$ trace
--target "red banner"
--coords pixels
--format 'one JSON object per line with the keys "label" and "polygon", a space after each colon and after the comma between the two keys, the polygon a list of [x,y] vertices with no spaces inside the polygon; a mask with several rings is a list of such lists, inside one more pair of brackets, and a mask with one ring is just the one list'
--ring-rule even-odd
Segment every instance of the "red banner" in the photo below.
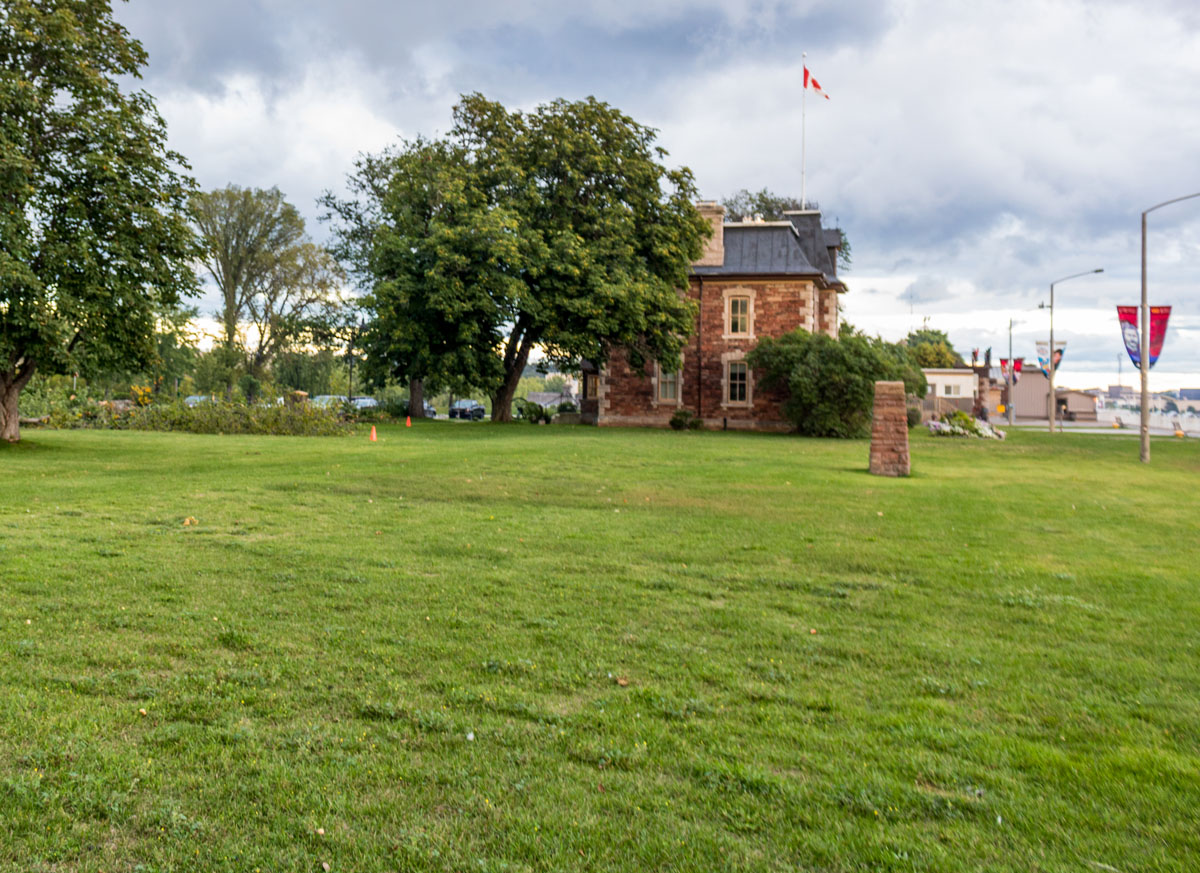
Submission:
{"label": "red banner", "polygon": [[1000,365],[1003,379],[1006,383],[1010,382],[1015,385],[1018,381],[1022,372],[1023,362],[1023,358],[1012,359],[1011,364],[1011,374],[1010,371],[1010,363],[1009,359],[1000,358]]}
{"label": "red banner", "polygon": [[[1118,316],[1126,349],[1135,367],[1140,367],[1140,352],[1141,344],[1139,326],[1139,306],[1117,306]],[[1170,306],[1150,306],[1150,353],[1149,366],[1153,367],[1161,352],[1164,342],[1171,310]]]}

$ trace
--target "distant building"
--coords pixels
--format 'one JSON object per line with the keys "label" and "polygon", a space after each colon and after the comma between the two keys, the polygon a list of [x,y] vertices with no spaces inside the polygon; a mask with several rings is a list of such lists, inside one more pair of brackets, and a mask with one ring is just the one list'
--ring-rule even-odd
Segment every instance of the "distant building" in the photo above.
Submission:
{"label": "distant building", "polygon": [[603,425],[665,426],[679,409],[686,409],[701,418],[707,428],[789,430],[792,426],[781,411],[786,395],[767,391],[744,359],[762,336],[778,337],[797,328],[838,336],[838,295],[847,289],[835,274],[842,233],[822,226],[820,213],[814,209],[786,213],[787,220],[724,222],[725,209],[713,201],[697,205],[714,229],[703,256],[694,264],[686,293],[698,306],[697,324],[683,351],[681,367],[667,372],[652,361],[642,370],[634,370],[623,351],[615,350],[603,371],[584,365],[582,408],[583,421]]}
{"label": "distant building", "polygon": [[943,414],[957,410],[971,413],[976,409],[979,395],[980,379],[977,370],[971,367],[960,368],[921,368],[930,389],[922,401],[923,418],[939,418]]}
{"label": "distant building", "polygon": [[579,403],[577,397],[565,388],[562,392],[529,392],[524,399],[537,404],[545,409],[556,408],[565,403],[573,404],[578,409]]}

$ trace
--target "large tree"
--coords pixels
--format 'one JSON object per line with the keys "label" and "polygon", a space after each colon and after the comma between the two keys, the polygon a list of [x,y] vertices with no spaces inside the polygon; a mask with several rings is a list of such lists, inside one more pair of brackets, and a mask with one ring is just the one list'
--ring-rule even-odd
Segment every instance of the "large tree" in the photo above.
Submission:
{"label": "large tree", "polygon": [[953,347],[946,332],[928,327],[911,330],[902,343],[908,348],[911,357],[920,367],[935,368],[947,368],[966,367],[965,361]]}
{"label": "large tree", "polygon": [[[443,339],[448,326],[466,333],[466,338],[446,344],[446,354],[461,356],[450,368],[491,392],[494,421],[510,420],[513,395],[535,345],[552,363],[604,362],[616,346],[625,349],[635,366],[653,358],[671,367],[693,325],[694,309],[683,293],[690,263],[700,255],[707,224],[693,206],[696,193],[690,170],[664,168],[665,151],[655,145],[655,132],[596,99],[551,102],[530,112],[512,111],[475,93],[456,105],[454,126],[443,142],[408,144],[391,157],[400,159],[369,188],[382,208],[368,208],[336,210],[343,220],[342,237],[392,254],[372,262],[376,316],[392,319],[375,330],[386,346],[389,332],[419,329],[418,340]],[[486,364],[474,353],[461,357],[464,340],[488,355]],[[420,326],[434,314],[446,322],[433,333]],[[390,347],[413,350],[419,345],[410,338]],[[419,312],[416,329],[405,313]],[[366,182],[361,163],[357,178]]]}
{"label": "large tree", "polygon": [[459,394],[499,382],[502,375],[496,351],[501,341],[499,301],[517,292],[516,282],[496,269],[498,257],[513,264],[519,256],[510,232],[513,221],[506,208],[493,209],[482,192],[471,190],[464,175],[465,150],[450,143],[417,138],[377,155],[360,157],[348,182],[352,197],[343,200],[328,194],[323,199],[331,217],[337,217],[335,250],[369,292],[362,301],[370,322],[358,345],[365,353],[364,378],[379,387],[392,380],[408,381],[412,415],[422,417],[425,388],[443,388]]}
{"label": "large tree", "polygon": [[166,127],[147,92],[122,88],[148,61],[144,50],[114,18],[108,0],[5,0],[0,6],[0,438],[12,442],[19,440],[18,396],[35,372],[81,372],[142,366],[153,360],[156,315],[194,289],[195,281],[189,263],[196,250],[185,212],[193,186],[182,157],[166,148]]}
{"label": "large tree", "polygon": [[344,277],[336,259],[308,238],[302,216],[278,189],[246,189],[232,185],[194,197],[195,220],[203,246],[202,264],[222,295],[221,319],[224,345],[227,349],[243,348],[247,372],[260,379],[278,352],[299,341],[310,340],[314,333],[327,332],[339,315]]}

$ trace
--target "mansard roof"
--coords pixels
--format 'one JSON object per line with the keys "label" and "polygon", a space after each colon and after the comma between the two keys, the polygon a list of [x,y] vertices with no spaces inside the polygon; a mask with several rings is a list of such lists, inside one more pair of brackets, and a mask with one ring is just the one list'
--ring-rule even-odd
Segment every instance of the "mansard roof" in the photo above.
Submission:
{"label": "mansard roof", "polygon": [[828,287],[836,287],[844,291],[844,285],[836,278],[835,251],[841,239],[839,230],[822,228],[819,211],[787,212],[788,221],[757,221],[724,223],[722,228],[724,257],[722,265],[694,266],[691,271],[698,276],[771,275],[816,278]]}

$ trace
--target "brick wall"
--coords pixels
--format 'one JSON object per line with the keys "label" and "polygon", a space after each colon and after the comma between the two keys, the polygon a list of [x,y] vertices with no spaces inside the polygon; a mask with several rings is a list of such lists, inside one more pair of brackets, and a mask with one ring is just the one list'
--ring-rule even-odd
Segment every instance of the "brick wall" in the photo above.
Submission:
{"label": "brick wall", "polygon": [[[802,280],[751,280],[692,277],[687,294],[699,305],[696,329],[684,350],[683,365],[678,378],[678,399],[670,402],[658,399],[658,370],[651,362],[642,373],[632,371],[623,353],[614,354],[601,380],[598,418],[601,425],[665,425],[680,406],[702,416],[706,427],[765,430],[791,430],[781,410],[785,394],[765,391],[753,370],[748,371],[747,403],[730,403],[727,398],[727,364],[743,359],[763,335],[777,337],[798,327],[825,332],[836,332],[836,291],[816,292],[811,281]],[[739,336],[729,331],[729,298],[733,296],[750,298],[750,331]]]}

